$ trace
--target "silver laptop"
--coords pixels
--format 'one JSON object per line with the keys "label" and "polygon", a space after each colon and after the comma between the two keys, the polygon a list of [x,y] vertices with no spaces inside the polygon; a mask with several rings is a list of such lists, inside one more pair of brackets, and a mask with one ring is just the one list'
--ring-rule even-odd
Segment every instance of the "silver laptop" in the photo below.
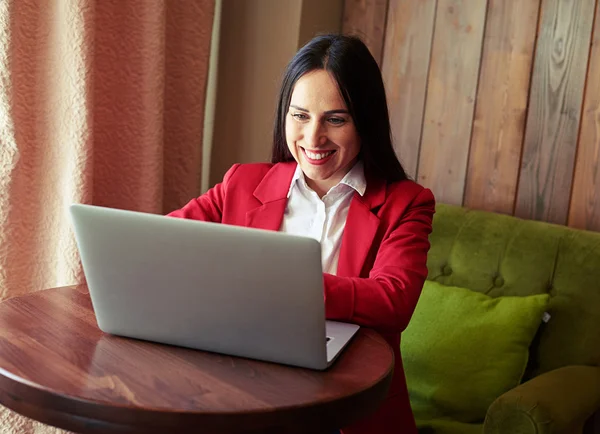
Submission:
{"label": "silver laptop", "polygon": [[278,232],[176,218],[79,204],[70,207],[77,242],[92,302],[99,328],[107,333],[214,352],[321,370],[330,366],[358,329],[357,325],[325,320],[320,244],[312,238],[295,236]]}

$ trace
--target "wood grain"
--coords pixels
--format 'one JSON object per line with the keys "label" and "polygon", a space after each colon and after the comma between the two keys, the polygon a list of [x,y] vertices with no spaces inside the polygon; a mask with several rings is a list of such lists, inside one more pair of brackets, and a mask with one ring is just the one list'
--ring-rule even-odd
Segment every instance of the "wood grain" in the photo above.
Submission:
{"label": "wood grain", "polygon": [[486,13],[486,2],[478,0],[439,0],[437,8],[425,113],[417,177],[418,181],[425,186],[431,188],[439,202],[459,205],[463,204],[463,198],[475,97],[479,72],[484,24]]}
{"label": "wood grain", "polygon": [[205,433],[328,433],[341,426],[345,426],[375,410],[388,392],[393,370],[393,352],[381,336],[363,328],[329,371],[320,372],[107,335],[98,329],[89,296],[83,286],[47,290],[12,299],[0,304],[0,404],[36,420],[80,433],[120,432],[127,433],[165,432],[172,433],[196,432],[200,426]]}
{"label": "wood grain", "polygon": [[382,55],[388,0],[345,0],[343,17],[342,30],[343,34],[351,34],[361,37],[371,52],[376,61],[381,65]]}
{"label": "wood grain", "polygon": [[600,231],[600,7],[596,5],[596,14],[591,54],[587,76],[587,82],[578,148],[569,217],[569,225],[581,229]]}
{"label": "wood grain", "polygon": [[577,140],[595,4],[594,0],[544,0],[542,5],[541,30],[538,39],[530,96],[530,101],[515,212],[519,217],[546,221],[559,224],[566,224],[569,205]]}
{"label": "wood grain", "polygon": [[474,117],[464,202],[465,206],[508,214],[513,213],[525,127],[530,79],[540,4],[540,0],[494,0],[489,2],[478,92]]}
{"label": "wood grain", "polygon": [[390,0],[388,11],[382,68],[382,72],[387,92],[391,126],[396,152],[410,178],[416,178],[423,120],[428,75],[436,7],[436,0]]}

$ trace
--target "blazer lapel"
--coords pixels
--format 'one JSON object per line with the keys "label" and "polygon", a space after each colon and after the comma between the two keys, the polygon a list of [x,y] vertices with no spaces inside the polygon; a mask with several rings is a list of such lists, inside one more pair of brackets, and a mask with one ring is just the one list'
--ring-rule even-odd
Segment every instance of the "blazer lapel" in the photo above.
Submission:
{"label": "blazer lapel", "polygon": [[380,219],[371,211],[382,205],[385,200],[386,188],[386,183],[378,179],[368,179],[366,193],[361,197],[356,191],[350,206],[343,235],[338,264],[338,269],[336,275],[342,277],[357,277],[361,275],[361,272],[379,226]]}
{"label": "blazer lapel", "polygon": [[296,168],[296,162],[289,163],[280,163],[273,166],[271,170],[267,173],[255,190],[253,194],[260,203],[259,207],[249,210],[246,214],[245,221],[245,225],[249,227],[278,231],[281,226],[287,202],[287,196],[292,178]]}

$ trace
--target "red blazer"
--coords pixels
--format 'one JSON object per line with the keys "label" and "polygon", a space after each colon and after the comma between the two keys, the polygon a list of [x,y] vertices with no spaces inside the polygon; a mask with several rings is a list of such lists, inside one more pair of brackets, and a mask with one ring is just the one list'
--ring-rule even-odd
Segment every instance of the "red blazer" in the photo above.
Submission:
{"label": "red blazer", "polygon": [[[409,401],[400,353],[400,333],[406,328],[417,303],[427,272],[426,263],[435,202],[431,191],[409,180],[389,184],[367,175],[367,188],[363,197],[355,193],[350,206],[341,245],[337,275],[324,274],[326,315],[328,319],[350,322],[378,330],[393,348],[395,356],[394,376],[389,394],[382,406],[371,416],[343,430],[344,434],[382,434],[391,433],[416,434],[416,428]],[[296,167],[294,163],[234,165],[226,174],[223,181],[203,195],[190,201],[183,209],[172,212],[171,216],[279,231],[287,202],[287,193]]]}

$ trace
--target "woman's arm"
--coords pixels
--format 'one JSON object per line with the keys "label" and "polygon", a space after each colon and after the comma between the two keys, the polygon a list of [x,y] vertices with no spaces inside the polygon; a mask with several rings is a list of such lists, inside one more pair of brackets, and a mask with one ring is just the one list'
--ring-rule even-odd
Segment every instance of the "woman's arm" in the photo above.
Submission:
{"label": "woman's arm", "polygon": [[193,199],[182,208],[169,213],[168,216],[219,223],[222,221],[222,214],[225,195],[230,179],[238,168],[240,164],[236,164],[226,172],[223,181],[216,185],[198,198]]}
{"label": "woman's arm", "polygon": [[423,189],[398,221],[394,222],[377,253],[374,265],[367,278],[338,277],[330,274],[324,274],[326,311],[327,318],[351,322],[364,326],[399,332],[405,329],[413,313],[427,275],[427,253],[430,246],[428,237],[432,229],[432,221],[435,210],[435,200],[430,190]]}

